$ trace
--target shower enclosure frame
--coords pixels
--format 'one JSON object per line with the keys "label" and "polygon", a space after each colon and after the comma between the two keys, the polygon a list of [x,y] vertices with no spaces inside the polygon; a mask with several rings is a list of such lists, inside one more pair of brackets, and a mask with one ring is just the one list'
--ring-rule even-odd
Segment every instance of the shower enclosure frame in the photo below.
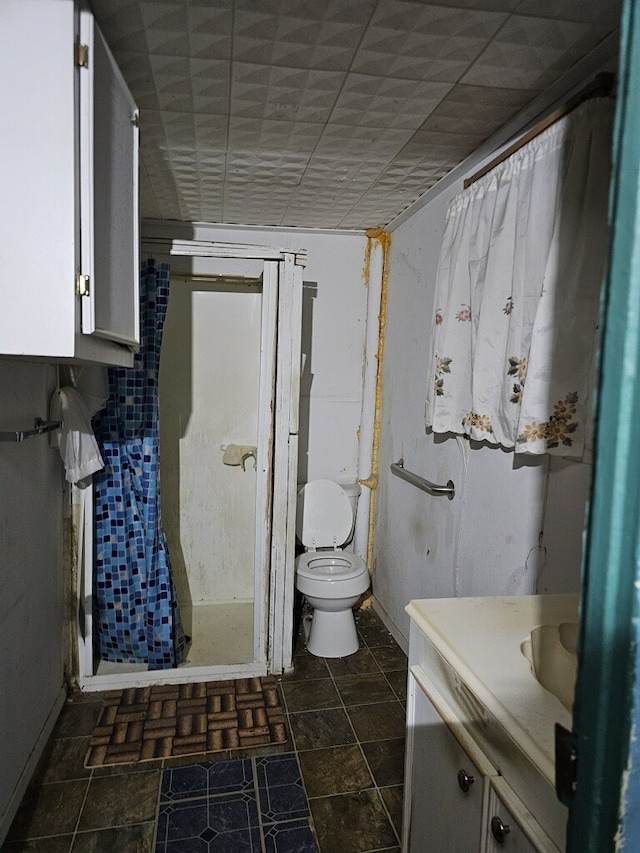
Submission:
{"label": "shower enclosure frame", "polygon": [[94,546],[93,486],[75,494],[80,511],[75,533],[78,555],[76,625],[75,640],[77,644],[77,683],[83,691],[128,688],[160,683],[178,683],[239,678],[281,673],[292,666],[295,538],[301,350],[302,276],[307,257],[306,252],[243,244],[158,238],[142,240],[144,251],[159,259],[174,256],[185,258],[261,262],[262,292],[262,317],[257,471],[261,472],[256,491],[257,515],[255,537],[254,660],[250,663],[184,667],[165,670],[94,674],[92,631],[93,562]]}

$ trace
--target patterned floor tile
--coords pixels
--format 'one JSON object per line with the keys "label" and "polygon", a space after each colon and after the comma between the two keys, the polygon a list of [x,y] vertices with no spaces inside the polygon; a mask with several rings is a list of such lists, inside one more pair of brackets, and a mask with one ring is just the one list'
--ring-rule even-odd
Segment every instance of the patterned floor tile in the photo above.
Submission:
{"label": "patterned floor tile", "polygon": [[158,827],[158,844],[185,843],[193,839],[199,839],[209,844],[219,836],[244,832],[245,838],[252,835],[245,830],[259,825],[257,804],[254,796],[246,793],[233,793],[210,799],[177,801],[163,806],[160,811]]}
{"label": "patterned floor tile", "polygon": [[164,803],[176,800],[192,799],[206,797],[208,793],[208,769],[206,765],[199,764],[167,769],[163,774],[160,798],[160,802]]}
{"label": "patterned floor tile", "polygon": [[265,853],[317,853],[317,846],[307,819],[273,824],[264,829]]}
{"label": "patterned floor tile", "polygon": [[251,762],[248,758],[195,764],[167,769],[163,775],[160,802],[165,802],[211,796],[237,791],[252,789],[254,783]]}
{"label": "patterned floor tile", "polygon": [[261,817],[263,824],[274,823],[308,817],[309,813],[307,798],[303,785],[297,761],[294,754],[264,758],[256,761],[256,769],[259,791]]}
{"label": "patterned floor tile", "polygon": [[157,838],[156,853],[264,853],[316,853],[317,849],[309,823],[309,807],[295,753],[290,753],[201,764],[165,770],[163,781]]}

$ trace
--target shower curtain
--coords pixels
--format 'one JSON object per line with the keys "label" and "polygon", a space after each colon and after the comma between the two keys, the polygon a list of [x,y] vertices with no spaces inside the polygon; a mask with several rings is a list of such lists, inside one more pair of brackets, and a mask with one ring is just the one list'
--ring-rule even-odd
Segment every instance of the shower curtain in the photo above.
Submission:
{"label": "shower curtain", "polygon": [[105,463],[105,470],[95,476],[94,647],[100,659],[119,662],[146,663],[151,670],[174,667],[183,662],[185,642],[171,572],[170,558],[161,525],[159,481],[160,464],[159,455],[158,376],[161,344],[169,291],[169,265],[149,260],[142,263],[140,280],[141,344],[132,368],[110,368],[109,373],[110,397],[105,408],[94,418],[94,429]]}

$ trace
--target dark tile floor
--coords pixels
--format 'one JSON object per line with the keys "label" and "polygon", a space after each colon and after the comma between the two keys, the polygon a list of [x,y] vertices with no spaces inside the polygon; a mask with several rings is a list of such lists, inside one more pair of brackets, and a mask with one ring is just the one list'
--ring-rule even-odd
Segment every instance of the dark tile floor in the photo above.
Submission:
{"label": "dark tile floor", "polygon": [[295,655],[295,671],[282,679],[281,685],[290,734],[290,741],[280,746],[89,770],[83,764],[88,742],[102,706],[99,694],[73,695],[67,702],[2,849],[3,853],[152,853],[189,853],[193,850],[223,853],[248,850],[252,853],[311,853],[314,849],[308,828],[311,823],[319,853],[399,853],[403,778],[407,660],[374,611],[368,608],[355,615],[362,646],[356,655],[341,659],[323,659],[310,655],[299,638]]}

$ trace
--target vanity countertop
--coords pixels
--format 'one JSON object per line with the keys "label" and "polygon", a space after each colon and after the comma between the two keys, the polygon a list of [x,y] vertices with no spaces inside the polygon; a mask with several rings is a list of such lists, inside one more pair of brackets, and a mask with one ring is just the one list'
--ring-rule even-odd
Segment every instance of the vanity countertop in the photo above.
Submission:
{"label": "vanity countertop", "polygon": [[424,665],[440,691],[453,699],[453,707],[462,724],[470,729],[499,771],[512,776],[515,789],[529,789],[538,776],[552,794],[555,774],[554,739],[555,722],[571,730],[571,714],[554,695],[543,688],[532,674],[530,663],[521,651],[522,644],[536,626],[578,621],[578,594],[413,600],[406,608],[414,624],[427,640],[413,662]]}

